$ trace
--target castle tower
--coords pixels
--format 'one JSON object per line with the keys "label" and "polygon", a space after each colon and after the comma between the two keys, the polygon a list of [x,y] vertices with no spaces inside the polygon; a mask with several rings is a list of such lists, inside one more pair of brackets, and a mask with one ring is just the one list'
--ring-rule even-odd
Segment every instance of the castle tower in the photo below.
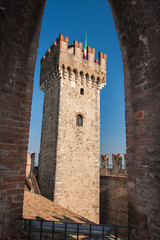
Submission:
{"label": "castle tower", "polygon": [[43,195],[61,205],[89,219],[98,223],[99,219],[99,153],[100,131],[100,90],[106,83],[106,54],[99,53],[99,60],[95,60],[95,49],[92,49],[88,46],[87,60],[83,58],[82,44],[75,41],[72,45],[68,45],[69,38],[60,34],[58,39],[51,47],[43,57],[41,61],[40,88],[45,93],[44,100],[42,129],[39,165],[39,180],[40,190]]}

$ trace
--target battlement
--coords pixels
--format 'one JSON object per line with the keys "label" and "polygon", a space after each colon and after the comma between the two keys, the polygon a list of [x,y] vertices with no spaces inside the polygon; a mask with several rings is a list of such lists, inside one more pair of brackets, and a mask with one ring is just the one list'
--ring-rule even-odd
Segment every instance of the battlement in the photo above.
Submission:
{"label": "battlement", "polygon": [[107,55],[99,51],[99,58],[95,60],[95,49],[88,46],[87,49],[87,59],[83,59],[83,44],[75,40],[72,45],[68,45],[69,37],[64,37],[61,33],[56,41],[52,45],[50,49],[49,48],[43,57],[42,56],[41,63],[40,86],[41,90],[45,91],[48,85],[48,81],[49,81],[55,77],[57,77],[65,79],[68,73],[70,81],[81,81],[82,84],[87,84],[85,85],[95,87],[102,89],[106,83],[106,63]]}
{"label": "battlement", "polygon": [[101,155],[101,162],[100,175],[103,176],[113,175],[116,176],[126,176],[127,174],[127,156],[128,155],[124,154],[124,161],[125,167],[126,168],[122,169],[122,154],[112,154],[112,168],[109,168],[109,155]]}

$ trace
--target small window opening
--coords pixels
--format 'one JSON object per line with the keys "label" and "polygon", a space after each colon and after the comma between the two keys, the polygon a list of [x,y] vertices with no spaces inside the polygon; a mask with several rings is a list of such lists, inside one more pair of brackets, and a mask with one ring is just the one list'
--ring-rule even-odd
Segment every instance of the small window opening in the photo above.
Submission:
{"label": "small window opening", "polygon": [[69,79],[71,76],[71,68],[69,67],[67,69]]}
{"label": "small window opening", "polygon": [[83,126],[83,118],[79,113],[76,117],[76,125],[79,126]]}
{"label": "small window opening", "polygon": [[96,83],[95,82],[95,76],[93,75],[91,76],[92,84]]}
{"label": "small window opening", "polygon": [[97,83],[100,83],[100,78],[98,76],[97,81]]}
{"label": "small window opening", "polygon": [[84,77],[84,73],[82,71],[80,72],[81,82],[82,82]]}
{"label": "small window opening", "polygon": [[80,90],[80,94],[83,95],[84,95],[84,89],[82,87]]}
{"label": "small window opening", "polygon": [[89,80],[89,74],[87,72],[85,76],[87,81]]}
{"label": "small window opening", "polygon": [[73,70],[74,76],[75,81],[76,81],[78,74],[78,73],[77,69],[75,69]]}
{"label": "small window opening", "polygon": [[62,73],[64,79],[65,68],[64,63],[62,66]]}

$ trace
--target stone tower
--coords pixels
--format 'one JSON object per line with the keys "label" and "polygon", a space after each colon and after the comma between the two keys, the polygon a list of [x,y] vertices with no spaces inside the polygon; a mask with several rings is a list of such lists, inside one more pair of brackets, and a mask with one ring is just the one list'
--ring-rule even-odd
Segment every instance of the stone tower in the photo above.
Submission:
{"label": "stone tower", "polygon": [[95,60],[95,49],[87,48],[87,59],[83,59],[82,43],[74,41],[72,45],[68,45],[69,38],[60,34],[56,41],[42,58],[41,61],[40,86],[41,90],[45,92],[44,99],[43,116],[39,165],[39,182],[41,193],[48,198],[65,207],[93,221],[98,223],[99,219],[99,157],[100,127],[100,90],[106,83],[106,54],[99,52],[99,60]]}

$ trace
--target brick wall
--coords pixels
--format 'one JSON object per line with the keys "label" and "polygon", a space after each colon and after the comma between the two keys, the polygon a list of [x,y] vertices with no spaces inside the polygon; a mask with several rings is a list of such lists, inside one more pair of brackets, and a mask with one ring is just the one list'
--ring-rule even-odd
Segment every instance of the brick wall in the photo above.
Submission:
{"label": "brick wall", "polygon": [[125,82],[125,100],[126,122],[126,143],[128,159],[128,190],[129,216],[130,234],[129,239],[134,240],[142,240],[159,239],[160,233],[160,206],[159,202],[160,196],[159,186],[160,182],[160,162],[159,158],[160,154],[160,129],[159,125],[160,113],[160,83],[159,79],[160,73],[160,47],[159,49],[160,35],[159,33],[160,25],[159,11],[160,7],[160,1],[127,1],[109,0],[113,14],[115,24],[119,39],[122,52]]}
{"label": "brick wall", "polygon": [[[159,12],[159,1],[127,1],[109,0],[111,7],[121,47],[124,65],[125,83],[126,122],[128,165],[129,219],[129,223],[131,227],[130,235],[130,239],[139,240],[158,239],[160,234],[159,194],[159,166],[160,146],[159,138],[160,134],[159,123],[160,112],[159,91],[159,74],[160,65],[159,61],[160,51],[159,45],[160,39],[159,31],[160,27]],[[45,1],[39,0],[25,2],[16,0],[15,1],[7,0],[5,4],[5,13],[2,13],[0,19],[0,30],[1,34],[0,43],[0,73],[1,79],[0,84],[2,105],[0,113],[1,121],[1,160],[1,201],[2,205],[1,218],[1,239],[9,238],[9,236],[5,237],[7,232],[14,238],[16,232],[20,232],[18,226],[11,226],[12,220],[19,215],[16,212],[11,214],[13,199],[17,197],[15,192],[12,196],[11,201],[3,178],[18,175],[17,164],[22,164],[23,177],[25,172],[25,159],[27,146],[29,127],[29,118],[24,120],[26,127],[21,127],[25,130],[15,135],[16,124],[21,125],[21,121],[22,117],[19,111],[19,106],[15,107],[17,111],[16,116],[11,111],[11,105],[17,101],[17,91],[21,90],[21,100],[26,101],[29,108],[31,104],[31,92],[35,60],[38,43],[39,32],[41,23]],[[22,212],[22,199],[23,191],[21,188],[19,204],[15,211]],[[22,114],[26,118],[27,111],[26,106],[22,106],[24,110]],[[17,179],[16,186],[23,184],[24,180]],[[23,145],[21,141],[25,131],[27,131]],[[20,153],[21,145],[25,148],[24,153]],[[10,185],[10,190],[16,190],[15,185]],[[8,120],[13,123],[12,128],[8,128],[10,124]],[[8,144],[11,137],[13,140],[12,144]],[[16,148],[12,155],[14,146]],[[27,99],[29,95],[29,103]]]}
{"label": "brick wall", "polygon": [[42,1],[35,1],[34,4],[29,0],[26,5],[20,1],[7,1],[3,1],[4,5],[0,17],[0,57],[0,111],[0,205],[0,239],[8,240],[13,239],[20,239],[21,227],[21,223],[16,219],[22,216],[23,195],[24,189],[24,181],[26,162],[29,131],[30,117],[32,97],[32,92],[34,68],[37,50],[40,27],[44,4]]}

